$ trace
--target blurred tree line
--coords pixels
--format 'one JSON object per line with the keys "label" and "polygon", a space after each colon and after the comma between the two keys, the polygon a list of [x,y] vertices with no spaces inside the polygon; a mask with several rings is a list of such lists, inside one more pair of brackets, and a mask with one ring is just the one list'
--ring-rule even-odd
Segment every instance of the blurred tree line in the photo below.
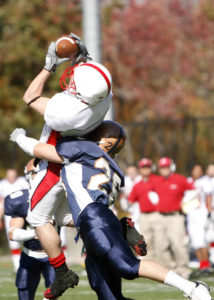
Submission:
{"label": "blurred tree line", "polygon": [[[103,62],[111,71],[113,78],[113,84],[115,115],[115,119],[124,124],[131,134],[128,147],[133,149],[130,153],[131,160],[137,160],[143,155],[153,157],[166,154],[173,156],[176,151],[180,150],[179,159],[183,154],[184,166],[187,158],[179,147],[175,152],[176,130],[180,130],[188,136],[193,135],[192,126],[182,127],[186,119],[213,116],[214,102],[213,98],[214,82],[213,68],[214,54],[213,48],[214,36],[214,0],[185,1],[177,0],[148,0],[142,1],[102,0],[102,18]],[[46,51],[50,42],[62,34],[73,32],[82,36],[82,18],[81,1],[57,0],[21,0],[17,1],[9,0],[0,0],[0,129],[0,144],[2,149],[0,163],[0,177],[3,176],[4,169],[11,164],[21,170],[27,158],[9,142],[5,143],[8,139],[9,133],[16,127],[25,127],[30,135],[38,137],[43,124],[43,119],[23,103],[22,98],[25,90],[35,75],[42,69]],[[199,124],[196,131],[200,134],[200,151],[203,155],[202,163],[208,161],[208,155],[212,149],[208,142],[211,136],[206,134],[207,128]],[[48,97],[59,90],[58,80],[64,66],[59,67],[55,76],[50,79],[45,89],[45,93]],[[153,135],[161,129],[162,142],[168,144],[160,147]],[[185,149],[194,143],[191,137]],[[148,134],[148,125],[155,129]],[[155,126],[157,120],[163,125]],[[175,125],[164,126],[164,122]]]}

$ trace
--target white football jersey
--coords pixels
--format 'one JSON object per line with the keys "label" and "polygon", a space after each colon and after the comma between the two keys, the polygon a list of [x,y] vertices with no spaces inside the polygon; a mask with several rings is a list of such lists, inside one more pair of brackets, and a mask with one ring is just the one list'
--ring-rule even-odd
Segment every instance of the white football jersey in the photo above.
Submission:
{"label": "white football jersey", "polygon": [[2,179],[0,182],[0,197],[3,198],[4,198],[14,192],[17,191],[24,189],[28,189],[28,184],[24,177],[19,177],[12,183],[11,183],[7,180],[6,179]]}
{"label": "white football jersey", "polygon": [[53,96],[48,103],[45,111],[44,118],[48,126],[52,129],[62,132],[62,135],[81,136],[86,134],[94,129],[101,123],[105,116],[110,106],[112,96],[112,92],[102,101],[96,105],[90,106],[84,103],[80,100],[75,97],[67,91],[63,91],[65,92],[58,93]]}
{"label": "white football jersey", "polygon": [[200,201],[201,207],[206,207],[206,196],[208,195],[212,195],[213,191],[213,188],[211,184],[209,178],[208,180],[207,176],[202,176],[202,177],[196,180],[195,180],[194,184],[197,190],[198,189],[200,192]]}
{"label": "white football jersey", "polygon": [[211,177],[207,175],[203,176],[209,181],[212,187],[212,208],[214,208],[214,177]]}

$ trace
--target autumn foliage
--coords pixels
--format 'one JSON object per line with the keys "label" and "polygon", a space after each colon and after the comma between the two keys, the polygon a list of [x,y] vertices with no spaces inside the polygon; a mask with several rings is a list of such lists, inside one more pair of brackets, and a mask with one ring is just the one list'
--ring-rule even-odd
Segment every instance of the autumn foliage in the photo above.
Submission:
{"label": "autumn foliage", "polygon": [[179,118],[189,116],[213,115],[213,103],[214,81],[213,69],[214,53],[213,49],[214,41],[214,1],[199,1],[197,6],[195,1],[163,0],[148,0],[146,1],[131,1],[126,5],[119,5],[106,14],[104,30],[104,49],[105,59],[111,69],[114,80],[114,91],[116,106],[116,115],[118,119],[127,121],[163,118]]}

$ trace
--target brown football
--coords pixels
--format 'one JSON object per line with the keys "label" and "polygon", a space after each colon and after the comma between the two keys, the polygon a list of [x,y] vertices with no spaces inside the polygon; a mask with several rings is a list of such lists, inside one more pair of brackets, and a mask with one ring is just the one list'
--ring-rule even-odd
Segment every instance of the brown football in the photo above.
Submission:
{"label": "brown football", "polygon": [[76,43],[75,39],[72,38],[67,35],[65,35],[56,40],[56,53],[58,57],[63,58],[68,58],[72,59],[79,54],[79,49]]}

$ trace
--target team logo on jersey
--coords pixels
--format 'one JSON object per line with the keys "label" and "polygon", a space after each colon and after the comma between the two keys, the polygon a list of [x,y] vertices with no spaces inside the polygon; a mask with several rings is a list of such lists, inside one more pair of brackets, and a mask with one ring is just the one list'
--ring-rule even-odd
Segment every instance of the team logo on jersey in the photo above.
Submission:
{"label": "team logo on jersey", "polygon": [[172,184],[168,187],[172,190],[176,190],[178,186],[176,185],[178,184]]}

